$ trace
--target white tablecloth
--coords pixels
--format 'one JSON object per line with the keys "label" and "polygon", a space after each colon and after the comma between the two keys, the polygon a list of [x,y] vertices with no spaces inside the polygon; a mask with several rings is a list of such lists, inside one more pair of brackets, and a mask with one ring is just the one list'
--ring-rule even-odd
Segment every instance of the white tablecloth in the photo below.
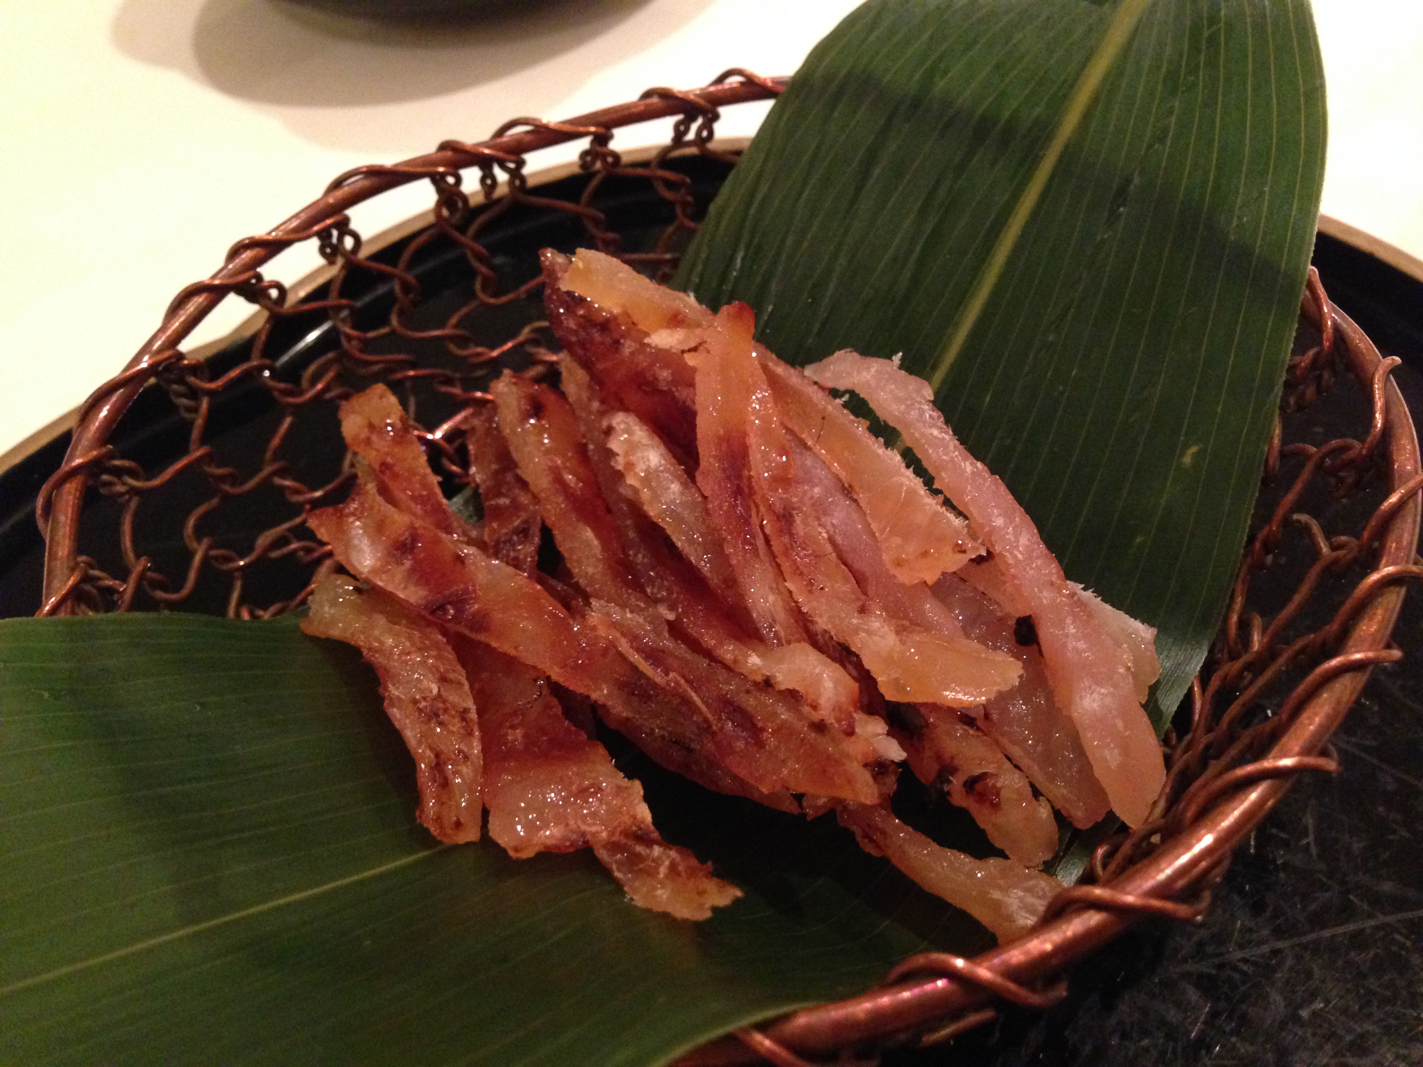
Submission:
{"label": "white tablecloth", "polygon": [[[11,0],[0,5],[0,160],[0,230],[7,243],[0,299],[0,453],[80,403],[93,387],[117,371],[158,323],[168,301],[182,286],[213,271],[234,239],[266,230],[313,197],[339,172],[367,162],[391,162],[427,151],[445,138],[483,139],[503,120],[523,113],[558,119],[632,98],[651,85],[701,85],[728,66],[743,66],[768,74],[793,72],[810,46],[856,4],[856,0],[569,0],[532,15],[466,25],[455,30],[371,28],[272,0]],[[1329,80],[1331,146],[1323,210],[1422,258],[1423,249],[1423,4],[1410,0],[1314,0]],[[425,204],[422,189],[408,205],[395,198],[359,227],[370,233]],[[750,133],[762,112],[738,108],[722,132]],[[236,321],[219,313],[193,341],[218,336]]]}

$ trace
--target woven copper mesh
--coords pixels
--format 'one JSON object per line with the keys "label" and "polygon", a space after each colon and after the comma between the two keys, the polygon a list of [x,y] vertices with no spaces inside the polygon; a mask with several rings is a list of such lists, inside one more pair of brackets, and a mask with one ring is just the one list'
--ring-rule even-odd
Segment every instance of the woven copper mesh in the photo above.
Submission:
{"label": "woven copper mesh", "polygon": [[[177,295],[158,330],[125,370],[87,401],[65,462],[40,493],[36,515],[47,542],[43,614],[183,608],[246,618],[272,616],[299,607],[330,553],[303,528],[304,509],[340,500],[351,476],[333,414],[339,401],[378,379],[389,383],[408,407],[451,494],[472,482],[463,445],[463,423],[496,366],[541,367],[553,338],[540,320],[534,247],[515,254],[487,237],[513,218],[566,223],[568,241],[618,254],[655,272],[670,273],[706,202],[681,162],[692,157],[729,170],[735,159],[712,142],[720,106],[774,96],[783,83],[732,70],[707,89],[652,89],[638,101],[559,124],[518,118],[478,145],[447,141],[434,153],[395,166],[364,167],[337,178],[323,196],[266,235],[240,241],[214,275]],[[1063,890],[1032,935],[972,960],[936,953],[904,961],[879,988],[847,1001],[800,1011],[759,1031],[740,1031],[683,1059],[688,1066],[867,1055],[882,1045],[944,1040],[991,1017],[994,1000],[1046,1008],[1061,994],[1052,981],[1064,967],[1148,916],[1189,919],[1201,913],[1235,846],[1264,816],[1299,772],[1337,769],[1327,743],[1373,666],[1401,656],[1388,642],[1406,579],[1423,576],[1417,557],[1420,469],[1416,435],[1386,359],[1329,301],[1312,274],[1267,466],[1265,495],[1215,650],[1167,741],[1167,785],[1147,823],[1098,847],[1082,884]],[[387,190],[417,180],[431,184],[432,223],[390,250],[366,250],[346,211]],[[189,358],[179,345],[219,301],[246,300],[265,314],[240,354],[211,362]],[[262,271],[282,250],[313,243],[331,270],[299,299]],[[531,185],[526,174],[530,152],[583,141],[577,175],[555,187]],[[675,119],[667,143],[635,163],[613,148],[615,128],[667,116]],[[617,189],[653,189],[663,218],[632,238],[615,224]],[[439,257],[465,274],[453,303],[415,265]],[[1337,404],[1329,423],[1355,427],[1347,437],[1322,441],[1299,411]],[[307,336],[325,339],[308,360],[289,357]]]}

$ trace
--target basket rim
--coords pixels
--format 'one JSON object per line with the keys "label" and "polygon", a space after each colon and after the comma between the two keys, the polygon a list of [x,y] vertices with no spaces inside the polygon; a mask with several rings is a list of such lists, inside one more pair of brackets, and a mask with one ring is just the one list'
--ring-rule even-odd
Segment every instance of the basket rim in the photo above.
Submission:
{"label": "basket rim", "polygon": [[[1382,403],[1390,498],[1371,580],[1384,573],[1351,623],[1338,653],[1315,668],[1295,692],[1312,694],[1264,758],[1237,769],[1228,788],[1206,799],[1209,807],[1157,850],[1100,886],[1108,892],[1081,901],[1020,939],[931,975],[880,988],[841,1001],[804,1008],[761,1028],[768,1041],[803,1055],[827,1053],[869,1040],[921,1030],[936,1020],[981,1008],[1004,995],[1028,1003],[1043,999],[1028,987],[1105,945],[1147,914],[1181,914],[1182,900],[1205,892],[1221,873],[1233,849],[1278,803],[1299,771],[1315,765],[1375,665],[1388,659],[1386,646],[1405,593],[1396,577],[1414,561],[1423,512],[1418,437],[1402,394],[1388,376],[1392,366],[1354,323],[1327,299],[1313,274],[1303,312],[1318,328],[1335,330],[1353,376]],[[106,440],[140,389],[180,352],[178,346],[223,298],[289,245],[329,228],[348,208],[397,186],[447,176],[469,167],[509,164],[538,149],[585,139],[606,144],[613,130],[657,118],[714,115],[721,106],[772,99],[789,79],[765,78],[737,69],[699,90],[652,89],[636,100],[555,123],[516,118],[480,144],[443,143],[438,150],[392,166],[360,168],[337,177],[323,195],[264,235],[236,243],[216,273],[177,294],[156,331],[120,373],[99,387],[79,411],[67,456],[41,492],[36,513],[46,542],[42,614],[72,612],[65,595],[84,574],[76,555],[80,510],[93,468],[111,452]],[[704,1066],[761,1060],[754,1043],[728,1036],[677,1061]],[[260,312],[219,340],[194,351],[206,355],[248,334]],[[373,237],[372,247],[406,235],[421,215]],[[321,283],[321,268],[291,287],[294,297]],[[568,167],[552,167],[527,176],[530,184],[567,173]]]}
{"label": "basket rim", "polygon": [[615,129],[672,116],[713,117],[723,105],[771,100],[784,89],[789,77],[766,78],[741,68],[732,68],[701,89],[650,88],[637,99],[555,123],[524,116],[504,122],[490,139],[476,143],[445,141],[435,151],[394,164],[358,167],[334,178],[323,195],[265,233],[236,242],[214,274],[179,291],[165,311],[162,323],[118,374],[97,388],[79,409],[70,446],[60,467],[40,491],[35,515],[46,543],[41,614],[69,614],[63,595],[83,574],[77,563],[77,532],[88,469],[106,456],[106,440],[140,389],[169,362],[181,356],[180,343],[237,285],[260,278],[259,269],[290,245],[328,230],[351,208],[386,191],[421,180],[456,180],[466,168],[518,165],[533,151],[585,139],[606,145]]}

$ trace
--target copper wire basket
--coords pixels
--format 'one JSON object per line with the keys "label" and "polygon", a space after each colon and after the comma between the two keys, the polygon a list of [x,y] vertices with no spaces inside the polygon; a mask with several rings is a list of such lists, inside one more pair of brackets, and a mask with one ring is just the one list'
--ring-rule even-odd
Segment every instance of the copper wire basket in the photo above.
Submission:
{"label": "copper wire basket", "polygon": [[[737,153],[714,139],[720,107],[772,98],[785,83],[734,69],[703,90],[652,89],[637,101],[558,123],[516,118],[482,143],[444,142],[436,152],[392,166],[367,166],[338,177],[318,199],[267,234],[237,242],[216,274],[180,292],[147,345],[83,406],[65,462],[40,492],[36,515],[47,542],[41,615],[180,608],[246,618],[274,616],[298,608],[331,556],[303,527],[304,510],[340,499],[351,478],[333,414],[339,401],[378,379],[390,384],[413,411],[436,466],[452,487],[471,484],[462,449],[462,421],[495,368],[547,364],[553,339],[540,317],[537,246],[594,247],[667,275]],[[1236,845],[1261,821],[1301,771],[1336,771],[1329,741],[1374,666],[1401,658],[1389,642],[1407,579],[1418,577],[1420,459],[1415,431],[1386,359],[1328,299],[1312,273],[1265,471],[1266,491],[1214,651],[1166,740],[1169,778],[1148,822],[1099,846],[1080,884],[1062,890],[1032,934],[972,959],[933,953],[905,961],[878,987],[848,1000],[801,1010],[754,1031],[740,1031],[684,1057],[683,1064],[791,1063],[944,1039],[992,1017],[994,1002],[1047,1008],[1061,995],[1061,971],[1149,916],[1188,920],[1201,914]],[[363,201],[413,181],[430,183],[434,203],[428,222],[380,248],[367,248],[346,212]],[[192,358],[179,346],[221,300],[250,302],[259,313],[245,340],[209,358]],[[280,252],[314,244],[329,268],[296,290],[263,273]],[[671,134],[658,148],[627,156],[612,147],[614,130],[655,119],[671,120]],[[553,182],[529,179],[529,154],[569,142],[582,145],[577,164]],[[1352,434],[1331,439],[1298,412],[1334,404]]]}

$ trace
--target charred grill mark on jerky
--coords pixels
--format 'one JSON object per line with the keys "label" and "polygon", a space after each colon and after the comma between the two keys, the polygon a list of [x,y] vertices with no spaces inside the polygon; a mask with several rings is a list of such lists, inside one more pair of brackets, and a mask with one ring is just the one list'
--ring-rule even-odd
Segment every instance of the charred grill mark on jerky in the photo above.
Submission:
{"label": "charred grill mark on jerky", "polygon": [[979,728],[977,720],[965,712],[923,703],[917,707],[919,730],[914,734],[895,732],[905,750],[910,768],[922,783],[941,789],[950,802],[968,811],[993,842],[1013,859],[1028,866],[1038,865],[1056,853],[1058,828],[1049,803],[1034,795],[1027,777],[1007,759],[996,743]]}
{"label": "charred grill mark on jerky", "polygon": [[[420,605],[422,611],[433,618],[454,628],[482,631],[488,628],[491,622],[479,606],[473,589],[465,588],[440,594],[427,603]],[[407,562],[415,557],[417,551],[413,548],[395,558]]]}
{"label": "charred grill mark on jerky", "polygon": [[1038,647],[1020,645],[1014,640],[1013,625],[992,599],[955,575],[947,575],[934,584],[934,595],[962,621],[966,635],[983,644],[1015,656],[1024,670],[1018,685],[972,710],[973,723],[987,734],[1060,812],[1078,827],[1085,828],[1103,818],[1111,805],[1095,776],[1072,721],[1057,707]]}
{"label": "charred grill mark on jerky", "polygon": [[942,764],[934,777],[932,782],[928,783],[930,787],[947,797],[954,786],[958,773],[958,766],[952,762]]}
{"label": "charred grill mark on jerky", "polygon": [[1031,615],[1021,615],[1014,621],[1014,639],[1019,646],[1032,646],[1038,643],[1036,629]]}
{"label": "charred grill mark on jerky", "polygon": [[981,804],[997,810],[1001,804],[1001,792],[998,782],[998,777],[992,772],[984,771],[966,778],[963,783],[963,789],[975,804]]}
{"label": "charred grill mark on jerky", "polygon": [[398,558],[407,559],[414,555],[418,548],[418,535],[413,532],[392,546],[392,554]]}
{"label": "charred grill mark on jerky", "polygon": [[529,488],[517,471],[515,462],[499,430],[497,413],[491,405],[474,408],[467,427],[465,439],[483,513],[481,526],[484,546],[492,557],[527,574],[532,574],[537,566],[543,521],[537,502]]}
{"label": "charred grill mark on jerky", "polygon": [[886,718],[892,728],[912,740],[921,737],[927,725],[925,715],[913,704],[899,701],[886,701]]}

